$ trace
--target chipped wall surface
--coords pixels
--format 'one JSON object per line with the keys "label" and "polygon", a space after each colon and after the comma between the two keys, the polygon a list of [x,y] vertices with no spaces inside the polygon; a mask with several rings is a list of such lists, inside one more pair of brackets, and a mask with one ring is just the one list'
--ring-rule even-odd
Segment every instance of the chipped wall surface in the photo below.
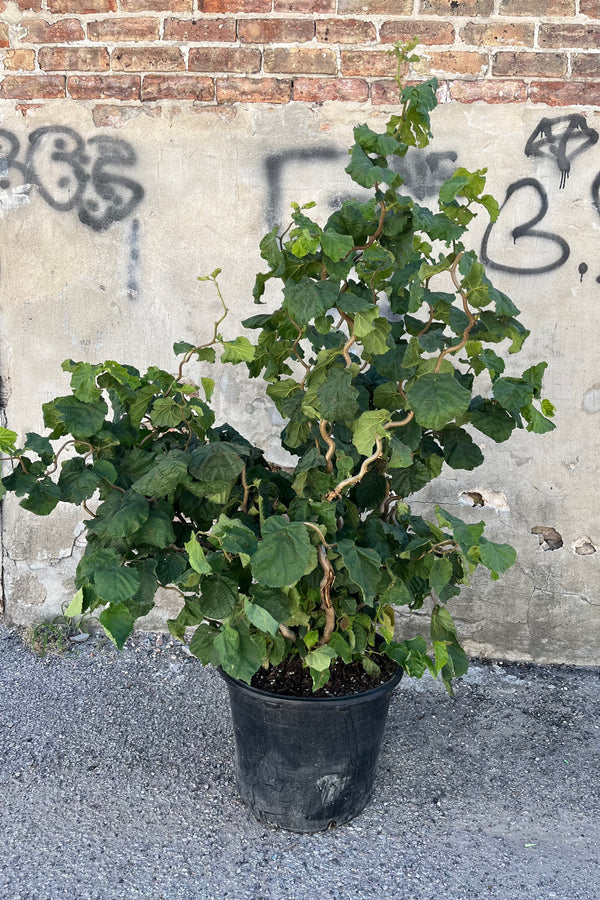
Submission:
{"label": "chipped wall surface", "polygon": [[[203,341],[218,313],[217,298],[195,276],[222,267],[222,288],[232,311],[223,332],[233,337],[239,320],[253,313],[252,276],[262,267],[257,244],[265,230],[284,219],[290,201],[318,200],[322,219],[352,187],[343,170],[353,125],[365,120],[381,126],[390,110],[355,104],[214,107],[182,110],[175,105],[157,109],[97,107],[56,101],[22,115],[0,102],[0,393],[7,426],[22,432],[42,429],[40,404],[69,388],[60,364],[63,359],[107,360],[175,368],[170,346],[176,340]],[[434,142],[423,161],[406,160],[407,185],[419,200],[427,202],[456,166],[489,167],[488,186],[503,205],[498,222],[490,230],[482,220],[472,242],[488,261],[490,276],[517,304],[532,335],[509,375],[545,358],[549,363],[545,392],[557,407],[555,432],[540,437],[523,431],[501,446],[485,439],[486,463],[474,472],[447,470],[415,499],[419,512],[438,501],[473,521],[486,520],[493,538],[515,544],[519,554],[518,565],[497,584],[480,577],[451,605],[469,650],[477,654],[543,661],[600,664],[600,516],[596,502],[600,427],[600,261],[600,113],[570,108],[549,116],[547,107],[445,104],[433,113]],[[36,518],[9,498],[3,503],[3,534],[5,615],[10,623],[27,623],[54,614],[71,595],[73,573],[81,550],[82,528],[76,511],[62,506],[46,519]],[[262,446],[281,424],[255,381],[246,382],[241,369],[226,369],[217,374],[217,412]],[[555,529],[563,543],[552,550],[541,529]],[[156,627],[165,617],[157,612],[146,624]],[[162,603],[173,613],[172,597]]]}

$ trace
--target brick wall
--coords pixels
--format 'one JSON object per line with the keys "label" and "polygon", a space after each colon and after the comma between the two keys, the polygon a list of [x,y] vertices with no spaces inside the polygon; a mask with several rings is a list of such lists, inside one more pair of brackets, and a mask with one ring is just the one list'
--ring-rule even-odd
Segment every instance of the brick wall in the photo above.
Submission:
{"label": "brick wall", "polygon": [[523,102],[528,99],[553,105],[570,104],[600,105],[600,0],[15,0],[0,0],[0,99],[31,100],[59,98],[154,102],[170,99],[208,104],[340,100],[368,101],[379,105],[395,97],[389,48],[393,42],[419,36],[423,58],[411,74],[416,78],[437,74],[441,101]]}

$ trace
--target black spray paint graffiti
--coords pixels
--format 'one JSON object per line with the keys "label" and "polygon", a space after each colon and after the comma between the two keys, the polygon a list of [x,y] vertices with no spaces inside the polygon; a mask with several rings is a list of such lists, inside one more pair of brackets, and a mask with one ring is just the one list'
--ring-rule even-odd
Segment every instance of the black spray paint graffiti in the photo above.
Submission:
{"label": "black spray paint graffiti", "polygon": [[590,128],[582,115],[575,114],[553,118],[543,118],[529,138],[525,147],[525,156],[530,157],[548,156],[555,159],[560,173],[560,181],[559,188],[564,188],[571,169],[571,163],[574,158],[598,142],[599,134],[595,129]]}
{"label": "black spray paint graffiti", "polygon": [[26,190],[28,186],[35,185],[39,193],[52,208],[59,211],[76,211],[81,222],[95,231],[104,231],[116,222],[127,218],[144,197],[142,185],[122,173],[136,164],[137,158],[133,147],[124,140],[105,135],[94,136],[86,141],[73,129],[65,126],[48,126],[37,129],[30,135],[24,161],[18,159],[21,148],[17,137],[9,131],[0,128],[0,190]]}
{"label": "black spray paint graffiti", "polygon": [[[539,275],[558,269],[566,263],[570,256],[571,250],[567,241],[557,233],[536,228],[546,216],[549,208],[548,195],[538,179],[526,177],[517,180],[508,187],[498,220],[487,227],[482,241],[481,254],[483,262],[493,269],[519,275]],[[599,139],[599,132],[589,126],[582,115],[570,115],[553,118],[543,118],[525,143],[525,155],[529,157],[547,157],[555,161],[560,174],[559,189],[564,189],[571,170],[571,164],[575,158],[595,145]],[[520,241],[529,261],[525,264],[510,265],[491,258],[489,254],[490,237],[501,224],[508,205],[513,209],[531,209],[531,190],[535,195],[534,204],[537,203],[537,212],[527,221],[512,228],[510,234],[515,244]],[[591,197],[594,208],[600,215],[600,171],[591,184]],[[587,262],[581,262],[577,269],[580,282],[589,269]],[[534,239],[533,243],[527,243],[527,239]]]}
{"label": "black spray paint graffiti", "polygon": [[[270,228],[280,224],[286,218],[287,212],[283,205],[285,173],[289,166],[294,170],[298,163],[308,163],[339,162],[347,159],[347,155],[333,148],[318,147],[304,150],[292,150],[268,156],[264,162],[266,180],[268,191],[266,218]],[[406,188],[413,197],[420,201],[436,196],[440,187],[453,173],[456,167],[457,154],[454,150],[441,152],[430,152],[424,155],[409,153],[403,160],[395,157],[390,160],[391,167],[403,176]],[[330,209],[335,210],[352,194],[339,191],[332,193],[327,202]]]}

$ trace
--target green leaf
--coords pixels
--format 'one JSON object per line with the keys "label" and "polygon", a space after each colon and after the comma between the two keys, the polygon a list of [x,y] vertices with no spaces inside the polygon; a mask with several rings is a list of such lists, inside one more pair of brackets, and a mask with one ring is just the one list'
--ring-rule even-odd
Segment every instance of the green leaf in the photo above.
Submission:
{"label": "green leaf", "polygon": [[77,363],[72,371],[71,382],[71,388],[74,396],[81,401],[85,403],[91,403],[97,400],[101,397],[101,391],[96,384],[96,377],[102,367],[88,363]]}
{"label": "green leaf", "polygon": [[457,417],[462,416],[468,409],[471,399],[471,392],[462,386],[451,374],[441,373],[429,373],[415,379],[406,390],[407,399],[418,423],[424,427],[438,431]]}
{"label": "green leaf", "polygon": [[369,605],[373,605],[376,596],[381,575],[382,559],[375,550],[358,547],[352,539],[345,539],[337,542],[337,549],[342,557],[344,565],[348,570],[351,580],[359,587],[364,600]]}
{"label": "green leaf", "polygon": [[214,642],[219,632],[214,626],[206,623],[202,623],[196,629],[188,645],[191,653],[200,660],[203,665],[218,665],[218,660],[214,648]]}
{"label": "green leaf", "polygon": [[317,390],[317,396],[322,415],[327,421],[353,420],[358,410],[358,392],[352,383],[352,373],[347,369],[336,368],[329,371],[327,379]]}
{"label": "green leaf", "polygon": [[452,515],[440,507],[436,505],[436,512],[439,523],[443,526],[446,525],[451,528],[455,540],[460,544],[462,549],[466,554],[474,546],[478,545],[485,526],[483,522],[469,525],[459,518]]}
{"label": "green leaf", "polygon": [[334,306],[338,298],[339,290],[335,283],[328,281],[316,281],[304,275],[299,281],[287,281],[283,290],[284,299],[282,307],[301,329],[312,321],[325,313]]}
{"label": "green leaf", "polygon": [[443,432],[441,436],[445,461],[453,468],[458,469],[472,470],[483,463],[484,457],[480,449],[468,433],[461,428],[451,427]]}
{"label": "green leaf", "polygon": [[434,642],[442,641],[457,642],[457,637],[456,628],[452,618],[448,610],[444,607],[436,604],[432,610],[431,623],[431,637]]}
{"label": "green leaf", "polygon": [[470,420],[472,425],[478,430],[485,434],[496,442],[500,443],[508,439],[511,435],[516,425],[515,421],[509,413],[497,404],[497,402],[487,400],[482,402],[470,412]]}
{"label": "green leaf", "polygon": [[103,427],[108,408],[103,398],[91,403],[83,402],[72,395],[58,398],[43,405],[44,424],[53,431],[53,435],[57,437],[66,434],[70,434],[76,439],[86,440],[92,437]]}
{"label": "green leaf", "polygon": [[524,407],[530,404],[533,398],[533,387],[530,383],[525,382],[518,378],[506,377],[500,377],[493,383],[493,390],[494,398],[507,410],[520,410]]}
{"label": "green leaf", "polygon": [[305,658],[305,664],[311,668],[318,672],[328,671],[331,661],[336,658],[336,652],[330,645],[325,645],[309,652]]}
{"label": "green leaf", "polygon": [[516,551],[511,545],[495,543],[482,537],[479,542],[480,557],[482,564],[494,572],[499,573],[503,573],[516,562]]}
{"label": "green leaf", "polygon": [[289,619],[292,614],[292,603],[286,594],[282,591],[278,589],[269,588],[256,583],[251,586],[251,593],[254,603],[264,609],[280,624],[284,623]]}
{"label": "green leaf", "polygon": [[140,575],[136,569],[121,565],[120,560],[115,557],[113,561],[108,561],[98,566],[93,568],[93,582],[96,590],[102,602],[117,605],[122,604],[136,593],[140,584]]}
{"label": "green leaf", "polygon": [[195,533],[192,533],[189,541],[183,545],[188,555],[190,566],[198,573],[202,575],[212,574],[212,570],[210,565],[207,561],[202,547],[198,541]]}
{"label": "green leaf", "polygon": [[452,577],[453,571],[453,567],[451,561],[445,557],[435,557],[429,575],[429,585],[434,592],[439,595],[443,588],[448,584]]}
{"label": "green leaf", "polygon": [[60,488],[48,478],[34,484],[29,491],[29,496],[20,502],[20,506],[27,510],[32,512],[37,515],[44,516],[50,514],[54,509],[61,498]]}
{"label": "green leaf", "polygon": [[527,427],[527,431],[541,434],[553,431],[557,426],[540,412],[531,404],[521,410],[523,416],[528,423]]}
{"label": "green leaf", "polygon": [[99,620],[109,638],[115,643],[119,650],[122,650],[127,639],[133,629],[135,621],[126,606],[122,604],[118,604],[110,606],[100,614]]}
{"label": "green leaf", "polygon": [[224,349],[221,358],[222,364],[227,362],[235,364],[242,362],[251,362],[254,358],[256,348],[246,337],[240,336],[230,341],[222,341],[222,345]]}
{"label": "green leaf", "polygon": [[312,548],[305,524],[297,522],[289,522],[281,516],[271,516],[264,524],[262,529],[263,539],[259,542],[258,547],[251,560],[252,573],[258,582],[268,587],[283,587],[297,583],[305,573],[310,561]]}
{"label": "green leaf", "polygon": [[159,428],[177,428],[183,421],[183,414],[181,406],[177,404],[172,397],[159,397],[154,402],[151,412],[151,420],[154,427]]}
{"label": "green leaf", "polygon": [[384,426],[391,418],[390,413],[386,410],[369,410],[361,414],[355,423],[352,439],[354,445],[361,455],[368,457],[372,455],[373,450],[377,436],[382,437],[387,434],[386,430]]}
{"label": "green leaf", "polygon": [[[0,453],[11,453],[15,448],[15,443],[18,437],[17,433],[4,427],[0,427]],[[51,454],[52,452],[52,448],[49,444]],[[35,450],[35,448],[30,445],[31,449]]]}
{"label": "green leaf", "polygon": [[200,601],[201,609],[205,616],[212,619],[224,619],[232,613],[239,599],[238,584],[236,580],[223,574],[218,573],[203,577],[200,587],[201,594]]}
{"label": "green leaf", "polygon": [[258,629],[271,635],[276,635],[279,630],[279,624],[275,618],[265,609],[252,603],[246,598],[244,602],[244,612],[250,622]]}
{"label": "green leaf", "polygon": [[253,640],[248,628],[241,622],[234,627],[226,624],[215,637],[213,646],[220,664],[225,672],[232,677],[243,681],[249,684],[254,674],[260,667],[262,663],[262,655],[257,645]]}
{"label": "green leaf", "polygon": [[73,598],[65,610],[65,616],[70,618],[81,615],[83,610],[83,590],[80,588],[75,594]]}
{"label": "green leaf", "polygon": [[244,468],[244,462],[232,447],[226,443],[221,442],[202,445],[189,456],[189,472],[196,479],[203,482],[230,482],[235,481]]}
{"label": "green leaf", "polygon": [[339,234],[330,230],[324,230],[321,236],[321,246],[324,254],[335,263],[345,258],[352,250],[354,246],[354,240],[351,235]]}
{"label": "green leaf", "polygon": [[86,523],[87,530],[99,535],[114,538],[123,538],[137,531],[142,526],[149,516],[150,512],[148,501],[141,495],[129,491],[125,494],[111,494],[104,503],[99,506],[96,513],[97,517]]}
{"label": "green leaf", "polygon": [[185,460],[167,453],[164,457],[158,459],[148,471],[133,483],[132,490],[139,494],[151,497],[164,497],[172,493],[175,489],[187,476],[187,466]]}
{"label": "green leaf", "polygon": [[99,486],[100,479],[91,466],[86,466],[82,457],[77,457],[64,461],[58,483],[60,490],[60,500],[78,505],[91,497]]}

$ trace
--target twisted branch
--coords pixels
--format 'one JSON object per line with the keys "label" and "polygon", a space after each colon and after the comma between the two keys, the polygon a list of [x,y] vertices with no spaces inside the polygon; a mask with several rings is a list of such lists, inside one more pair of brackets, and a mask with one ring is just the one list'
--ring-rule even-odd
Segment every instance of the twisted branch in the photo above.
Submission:
{"label": "twisted branch", "polygon": [[468,305],[466,292],[462,288],[456,274],[457,267],[461,258],[465,254],[462,250],[456,257],[449,271],[453,282],[461,296],[464,311],[468,318],[469,322],[463,333],[463,336],[460,342],[443,350],[440,354],[438,358],[434,373],[439,373],[442,362],[446,355],[462,350],[466,344],[470,333],[473,327],[476,323],[476,319],[473,315]]}
{"label": "twisted branch", "polygon": [[369,457],[364,460],[357,475],[348,478],[341,482],[331,491],[327,494],[326,499],[330,502],[336,499],[340,496],[343,489],[361,481],[368,471],[370,465],[378,459],[382,454],[382,441],[380,437],[376,435],[376,451]]}
{"label": "twisted branch", "polygon": [[333,464],[332,460],[336,450],[336,446],[327,429],[328,422],[323,418],[319,423],[319,431],[321,436],[327,445],[328,449],[325,457],[326,463],[326,469],[327,473],[333,473]]}
{"label": "twisted branch", "polygon": [[321,608],[325,611],[326,621],[325,628],[322,636],[318,642],[317,646],[322,646],[328,643],[335,628],[335,613],[331,599],[331,588],[335,579],[335,572],[330,562],[327,557],[327,552],[325,544],[320,544],[317,550],[318,559],[324,573],[319,585],[321,597]]}

